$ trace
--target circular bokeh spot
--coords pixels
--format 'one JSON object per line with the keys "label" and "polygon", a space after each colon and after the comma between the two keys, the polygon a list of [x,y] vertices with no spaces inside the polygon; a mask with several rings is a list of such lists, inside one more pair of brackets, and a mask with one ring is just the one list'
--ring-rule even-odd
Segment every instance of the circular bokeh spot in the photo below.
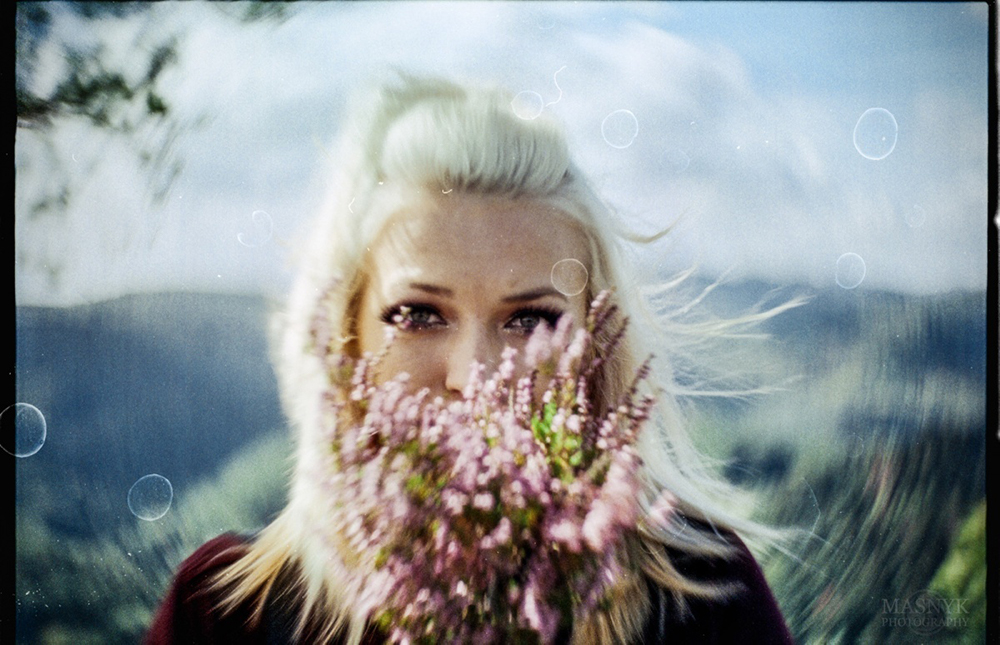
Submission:
{"label": "circular bokeh spot", "polygon": [[635,116],[631,111],[624,109],[619,109],[606,116],[601,125],[601,130],[603,138],[610,146],[620,149],[629,147],[637,137],[638,131],[638,122]]}
{"label": "circular bokeh spot", "polygon": [[857,253],[845,253],[838,258],[836,265],[836,281],[838,285],[845,289],[853,289],[860,285],[864,279],[866,274],[866,265],[863,259]]}
{"label": "circular bokeh spot", "polygon": [[269,214],[262,210],[255,210],[250,214],[241,216],[239,222],[239,231],[237,234],[237,240],[244,246],[252,248],[261,246],[271,239],[273,231],[273,223]]}
{"label": "circular bokeh spot", "polygon": [[158,474],[149,474],[136,481],[130,489],[127,496],[128,506],[132,513],[141,520],[154,521],[163,517],[167,512],[172,504],[173,494],[172,486],[168,479]]}
{"label": "circular bokeh spot", "polygon": [[544,101],[542,96],[536,92],[530,91],[522,91],[515,96],[511,102],[511,106],[516,116],[524,120],[533,120],[540,116],[544,108]]}
{"label": "circular bokeh spot", "polygon": [[894,116],[889,111],[882,108],[870,108],[861,115],[854,129],[853,139],[855,147],[860,154],[869,160],[882,160],[891,154],[895,147],[898,134],[898,125]]}
{"label": "circular bokeh spot", "polygon": [[687,153],[681,149],[674,146],[663,151],[659,158],[659,164],[664,171],[670,174],[679,174],[685,171],[689,167],[691,160]]}
{"label": "circular bokeh spot", "polygon": [[28,403],[19,402],[9,406],[0,413],[0,446],[6,452],[16,457],[28,457],[37,453],[43,447],[47,434],[47,424],[44,416],[38,408]]}
{"label": "circular bokeh spot", "polygon": [[575,296],[582,292],[587,286],[589,275],[587,268],[578,260],[569,258],[558,261],[554,264],[551,271],[551,282],[554,288],[564,295],[569,296]]}

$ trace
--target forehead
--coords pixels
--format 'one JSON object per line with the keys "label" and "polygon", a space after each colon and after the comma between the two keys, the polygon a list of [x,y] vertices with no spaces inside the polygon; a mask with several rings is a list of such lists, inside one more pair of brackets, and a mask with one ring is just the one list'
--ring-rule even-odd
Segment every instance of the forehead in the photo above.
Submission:
{"label": "forehead", "polygon": [[449,194],[414,201],[391,217],[382,233],[371,247],[372,271],[380,281],[423,281],[443,283],[472,279],[487,280],[483,287],[517,288],[532,283],[547,282],[553,266],[561,260],[573,259],[591,267],[588,241],[578,222],[553,206],[537,200],[456,194]]}

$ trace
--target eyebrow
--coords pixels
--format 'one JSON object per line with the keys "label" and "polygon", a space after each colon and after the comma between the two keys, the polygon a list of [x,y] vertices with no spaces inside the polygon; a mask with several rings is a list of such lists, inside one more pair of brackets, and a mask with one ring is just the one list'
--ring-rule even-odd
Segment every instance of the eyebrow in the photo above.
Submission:
{"label": "eyebrow", "polygon": [[426,292],[435,295],[449,297],[449,298],[454,296],[453,291],[447,288],[425,283],[409,283],[410,288]]}
{"label": "eyebrow", "polygon": [[515,302],[521,302],[533,300],[548,296],[555,296],[563,300],[567,300],[567,297],[556,289],[548,287],[544,287],[506,296],[501,300],[506,303]]}
{"label": "eyebrow", "polygon": [[[502,302],[506,303],[530,301],[542,298],[548,296],[554,296],[564,300],[568,300],[566,296],[554,288],[548,287],[543,287],[505,296],[502,298]],[[418,290],[435,295],[449,298],[454,297],[454,292],[447,288],[431,284],[414,282],[409,284],[409,287]]]}

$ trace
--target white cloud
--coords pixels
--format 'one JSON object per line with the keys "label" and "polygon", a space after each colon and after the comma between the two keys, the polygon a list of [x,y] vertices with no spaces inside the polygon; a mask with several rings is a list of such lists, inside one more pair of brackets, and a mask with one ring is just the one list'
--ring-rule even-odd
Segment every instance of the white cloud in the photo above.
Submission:
{"label": "white cloud", "polygon": [[[348,93],[377,71],[394,65],[421,72],[499,81],[514,91],[536,91],[566,125],[581,164],[634,228],[649,232],[683,217],[673,241],[645,252],[644,263],[671,269],[697,259],[706,271],[830,285],[836,258],[848,250],[863,256],[869,268],[865,286],[916,292],[985,286],[986,107],[975,102],[981,87],[959,93],[936,77],[911,69],[912,88],[882,99],[900,122],[897,149],[881,162],[865,160],[850,140],[859,115],[874,104],[871,88],[841,84],[816,91],[761,86],[769,70],[751,68],[742,52],[706,38],[663,29],[689,10],[684,5],[664,7],[662,14],[647,4],[405,3],[324,3],[297,5],[286,22],[241,24],[203,3],[162,3],[153,15],[100,23],[86,38],[106,41],[116,60],[143,59],[133,50],[140,37],[179,35],[179,62],[160,79],[173,115],[190,126],[162,141],[185,165],[162,206],[147,204],[148,188],[127,149],[111,149],[95,134],[60,125],[50,153],[26,131],[18,135],[18,248],[36,259],[54,254],[70,266],[62,292],[46,290],[40,265],[18,263],[18,296],[24,301],[82,299],[142,288],[252,288],[255,283],[280,284],[284,269],[282,244],[318,201],[319,171]],[[64,228],[27,217],[26,202],[50,185],[55,164],[46,154],[74,154],[96,164],[90,175],[63,164],[79,192]],[[274,222],[274,244],[250,253],[234,241],[237,221],[256,210],[268,211]],[[635,141],[623,150],[607,145],[600,123],[615,110],[630,110],[639,126]],[[53,83],[60,68],[56,47],[48,47],[40,58],[38,83]],[[79,19],[64,15],[54,22],[53,35],[79,39]],[[919,226],[910,226],[915,205],[926,216]],[[798,48],[792,41],[761,46]],[[901,37],[897,47],[921,48]],[[147,144],[163,134],[144,131]]]}

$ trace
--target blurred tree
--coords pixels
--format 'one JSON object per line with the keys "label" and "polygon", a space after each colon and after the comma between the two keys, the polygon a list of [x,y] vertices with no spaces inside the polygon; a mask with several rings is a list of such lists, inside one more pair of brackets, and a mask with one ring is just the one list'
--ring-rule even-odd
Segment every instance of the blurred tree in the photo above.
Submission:
{"label": "blurred tree", "polygon": [[[94,179],[94,172],[107,155],[127,154],[147,178],[147,201],[152,204],[162,201],[184,165],[173,145],[179,135],[194,124],[175,116],[161,88],[164,73],[177,63],[178,33],[147,28],[153,13],[146,3],[18,3],[16,11],[16,50],[15,87],[17,120],[15,221],[24,228],[50,217],[65,227],[74,198]],[[29,243],[19,236],[16,259],[18,270],[43,270],[54,288],[71,255],[55,244]],[[126,246],[146,222],[104,222],[101,233],[123,236]],[[124,56],[105,41],[111,33],[120,39],[125,23],[134,25]],[[80,136],[96,144],[80,145]]]}
{"label": "blurred tree", "polygon": [[940,596],[958,604],[959,611],[955,612],[954,621],[947,626],[941,640],[956,643],[981,643],[986,632],[986,579],[987,575],[986,520],[986,501],[982,500],[962,524],[947,558],[938,570],[929,587]]}
{"label": "blurred tree", "polygon": [[[186,33],[183,21],[170,19],[183,13],[185,3],[25,2],[15,5],[15,87],[17,118],[15,225],[17,230],[16,269],[46,274],[50,288],[59,288],[60,277],[72,262],[73,249],[52,239],[50,232],[68,225],[79,195],[100,179],[96,177],[109,156],[135,170],[145,183],[143,217],[114,222],[108,213],[87,213],[87,227],[96,228],[110,252],[120,252],[138,242],[152,243],[159,229],[155,208],[163,203],[185,164],[178,140],[209,119],[196,104],[177,109],[179,98],[169,96],[169,75],[182,67],[181,53]],[[222,21],[282,21],[291,14],[288,3],[233,2],[212,4]],[[131,176],[116,176],[117,181],[130,182]],[[24,231],[41,231],[33,236]]]}
{"label": "blurred tree", "polygon": [[[816,538],[805,543],[797,553],[799,560],[775,559],[767,569],[779,601],[799,643],[909,643],[920,639],[914,629],[888,620],[899,616],[886,613],[886,603],[901,602],[924,589],[933,588],[935,572],[957,570],[957,574],[938,573],[938,585],[948,598],[977,598],[973,592],[966,590],[968,573],[976,571],[976,540],[984,538],[983,528],[970,521],[950,558],[958,565],[943,565],[962,518],[980,503],[984,494],[985,466],[981,433],[931,423],[912,436],[893,434],[879,444],[878,450],[855,449],[810,476],[821,515],[814,528]],[[803,525],[815,516],[813,500],[780,493],[774,498],[786,501],[772,505],[762,519],[777,525]],[[976,623],[961,631],[962,642],[981,642],[983,630]]]}

